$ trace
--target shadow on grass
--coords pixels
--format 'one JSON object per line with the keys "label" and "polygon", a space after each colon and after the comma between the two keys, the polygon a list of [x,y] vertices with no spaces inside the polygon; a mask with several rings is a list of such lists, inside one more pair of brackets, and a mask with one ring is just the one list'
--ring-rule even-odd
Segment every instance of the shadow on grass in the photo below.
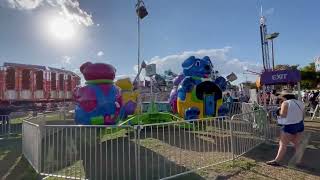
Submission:
{"label": "shadow on grass", "polygon": [[[294,168],[294,170],[301,171],[310,174],[318,176],[320,175],[320,149],[318,148],[313,148],[309,144],[304,153],[301,166]],[[259,162],[265,162],[272,159],[276,156],[278,148],[278,144],[263,144],[244,155],[249,158],[254,159]],[[294,154],[294,149],[292,146],[288,146],[287,152],[282,162],[283,166],[288,168],[292,168],[286,166]]]}
{"label": "shadow on grass", "polygon": [[[63,171],[66,174],[57,174],[60,175],[71,176],[80,178],[97,179],[110,179],[114,178],[121,179],[158,179],[189,171],[189,169],[152,150],[139,145],[138,143],[134,141],[134,133],[131,131],[126,133],[121,137],[117,136],[100,142],[101,131],[89,127],[85,129],[82,127],[82,133],[80,133],[80,129],[75,128],[70,131],[53,129],[47,131],[45,137],[47,139],[42,141],[43,146],[42,163],[42,172],[49,174],[56,174]],[[195,173],[191,173],[183,177],[183,179],[203,179],[201,176]],[[81,172],[75,168],[71,168],[75,162],[79,162],[83,162],[81,168],[85,172]],[[140,154],[137,153],[136,149],[140,150]],[[69,168],[68,172],[64,171]],[[181,179],[180,177],[176,179]]]}
{"label": "shadow on grass", "polygon": [[9,136],[11,137],[7,137],[0,140],[0,154],[1,158],[0,162],[0,175],[1,179],[8,179],[8,180],[12,179],[16,180],[29,179],[38,179],[40,178],[37,174],[29,164],[26,159],[22,157],[21,151],[22,147],[21,148],[22,144],[21,142],[22,140],[20,136]]}

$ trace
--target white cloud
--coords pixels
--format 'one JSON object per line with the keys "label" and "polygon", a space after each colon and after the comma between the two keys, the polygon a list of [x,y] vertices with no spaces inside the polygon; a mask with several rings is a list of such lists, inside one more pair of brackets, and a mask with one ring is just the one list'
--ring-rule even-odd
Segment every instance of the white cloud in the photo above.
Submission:
{"label": "white cloud", "polygon": [[99,51],[97,54],[97,56],[101,57],[102,55],[103,57],[104,53],[103,51]]}
{"label": "white cloud", "polygon": [[39,7],[43,2],[43,0],[7,0],[7,2],[9,6],[9,7],[13,8],[29,10]]}
{"label": "white cloud", "polygon": [[59,9],[59,13],[65,17],[67,19],[71,21],[76,22],[81,25],[90,26],[94,24],[92,19],[92,15],[88,14],[87,12],[80,8],[80,4],[78,0],[6,0],[9,7],[14,8],[21,10],[30,10],[35,9],[41,6],[41,5],[45,5],[57,8]]}
{"label": "white cloud", "polygon": [[63,65],[67,65],[66,64],[70,65],[71,63],[71,57],[69,56],[63,56],[61,62],[62,60]]}
{"label": "white cloud", "polygon": [[[182,67],[181,65],[184,60],[190,56],[195,56],[201,58],[205,56],[209,56],[214,66],[214,69],[219,71],[220,75],[224,76],[224,77],[233,72],[239,77],[239,81],[243,81],[245,76],[243,74],[244,71],[248,69],[253,71],[260,72],[262,68],[261,64],[238,59],[236,58],[229,57],[229,52],[231,51],[231,47],[226,47],[219,49],[203,49],[196,51],[186,51],[179,54],[171,55],[163,57],[156,56],[152,58],[147,62],[151,63],[155,63],[157,66],[157,73],[163,74],[165,70],[171,69],[174,72],[178,73],[182,72]],[[251,75],[247,75],[248,79],[254,81],[257,76]],[[135,72],[137,71],[136,65],[134,68]]]}

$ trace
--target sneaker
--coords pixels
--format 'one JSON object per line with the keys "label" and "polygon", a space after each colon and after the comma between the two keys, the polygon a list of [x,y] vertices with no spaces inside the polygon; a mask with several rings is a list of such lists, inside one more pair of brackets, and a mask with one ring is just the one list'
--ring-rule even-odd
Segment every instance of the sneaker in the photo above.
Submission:
{"label": "sneaker", "polygon": [[276,166],[280,166],[280,164],[275,160],[270,160],[272,161],[267,161],[266,163],[267,165]]}

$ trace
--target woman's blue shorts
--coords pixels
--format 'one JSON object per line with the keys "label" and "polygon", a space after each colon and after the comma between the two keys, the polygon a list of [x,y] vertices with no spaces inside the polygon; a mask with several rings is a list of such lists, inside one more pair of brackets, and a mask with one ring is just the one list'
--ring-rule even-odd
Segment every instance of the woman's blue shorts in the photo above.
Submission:
{"label": "woman's blue shorts", "polygon": [[301,121],[300,122],[295,124],[283,125],[282,130],[282,131],[286,133],[293,134],[293,135],[304,131],[304,123],[305,122]]}

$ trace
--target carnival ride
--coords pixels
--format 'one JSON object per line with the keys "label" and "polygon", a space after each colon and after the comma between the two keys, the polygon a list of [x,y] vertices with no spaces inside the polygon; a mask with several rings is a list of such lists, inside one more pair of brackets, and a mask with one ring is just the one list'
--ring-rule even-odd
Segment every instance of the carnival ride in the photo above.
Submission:
{"label": "carnival ride", "polygon": [[80,77],[73,72],[61,69],[50,67],[35,65],[12,63],[4,63],[0,70],[0,115],[9,114],[15,111],[28,111],[30,110],[35,111],[44,110],[50,107],[56,107],[60,104],[64,104],[73,101],[73,90],[80,85]]}
{"label": "carnival ride", "polygon": [[[222,103],[222,91],[226,89],[227,81],[222,77],[217,77],[214,81],[211,77],[211,73],[213,68],[210,58],[206,56],[201,59],[191,56],[182,63],[183,73],[177,76],[173,81],[173,88],[171,92],[169,100],[172,108],[171,111],[159,113],[156,100],[153,93],[153,87],[158,87],[161,92],[160,86],[167,83],[155,72],[146,72],[151,81],[150,94],[151,96],[147,112],[142,113],[141,108],[141,102],[139,102],[139,97],[142,93],[134,87],[134,83],[139,86],[139,83],[133,82],[128,78],[119,79],[114,83],[113,81],[115,77],[116,70],[111,64],[95,63],[86,62],[79,68],[86,81],[86,86],[80,88],[76,91],[75,96],[77,103],[75,113],[76,124],[97,125],[103,124],[108,125],[118,124],[120,125],[127,124],[145,124],[171,121],[184,119],[186,120],[218,116],[220,107]],[[147,68],[146,64],[142,67]],[[138,74],[140,76],[141,70]]]}

